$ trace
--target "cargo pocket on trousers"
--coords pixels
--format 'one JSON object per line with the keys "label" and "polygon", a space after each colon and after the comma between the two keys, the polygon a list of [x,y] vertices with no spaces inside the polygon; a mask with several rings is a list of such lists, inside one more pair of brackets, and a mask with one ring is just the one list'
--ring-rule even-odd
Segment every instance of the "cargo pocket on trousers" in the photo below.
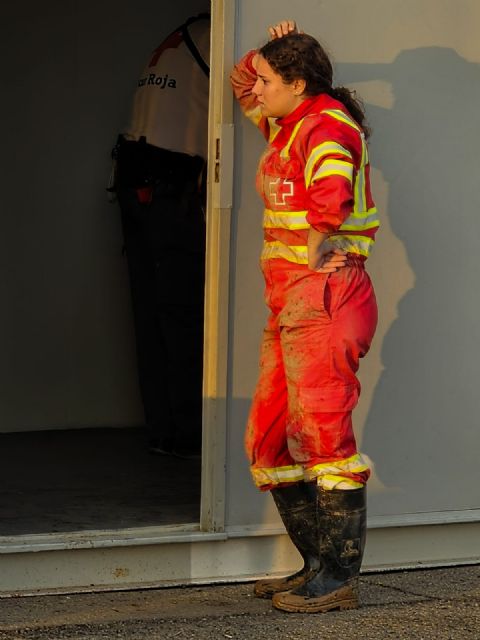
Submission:
{"label": "cargo pocket on trousers", "polygon": [[310,305],[316,312],[324,313],[331,318],[330,301],[331,296],[329,282],[329,278],[331,274],[322,274],[313,272],[308,279],[306,290],[309,300]]}
{"label": "cargo pocket on trousers", "polygon": [[288,292],[288,299],[287,303],[282,310],[279,316],[279,327],[296,328],[304,326],[308,326],[313,322],[323,319],[329,323],[331,319],[329,314],[325,307],[325,300],[326,274],[318,274],[311,272],[293,285]]}
{"label": "cargo pocket on trousers", "polygon": [[356,406],[359,396],[359,391],[356,385],[346,385],[342,386],[315,388],[300,388],[298,391],[298,400],[302,411],[311,413],[351,411]]}

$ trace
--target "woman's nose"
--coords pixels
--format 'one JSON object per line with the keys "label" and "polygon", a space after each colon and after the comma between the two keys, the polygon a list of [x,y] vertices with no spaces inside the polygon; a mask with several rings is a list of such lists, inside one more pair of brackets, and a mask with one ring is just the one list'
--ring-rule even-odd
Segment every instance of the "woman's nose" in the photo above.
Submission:
{"label": "woman's nose", "polygon": [[259,79],[258,78],[252,89],[252,93],[258,96],[261,94],[261,84]]}

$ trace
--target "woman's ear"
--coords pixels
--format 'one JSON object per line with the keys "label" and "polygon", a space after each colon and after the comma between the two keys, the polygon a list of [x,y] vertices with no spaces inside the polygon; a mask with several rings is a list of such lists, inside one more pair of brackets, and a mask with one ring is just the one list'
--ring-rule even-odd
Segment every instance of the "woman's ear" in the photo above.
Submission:
{"label": "woman's ear", "polygon": [[306,81],[303,79],[297,79],[292,82],[293,87],[293,91],[294,95],[300,96],[304,93],[306,86]]}

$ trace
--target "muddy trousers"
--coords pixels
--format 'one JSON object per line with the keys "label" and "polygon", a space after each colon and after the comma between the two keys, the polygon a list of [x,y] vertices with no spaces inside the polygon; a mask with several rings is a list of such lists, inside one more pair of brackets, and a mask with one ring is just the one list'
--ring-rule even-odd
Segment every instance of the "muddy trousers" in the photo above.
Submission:
{"label": "muddy trousers", "polygon": [[247,426],[245,443],[254,481],[261,490],[288,486],[296,482],[316,480],[323,489],[358,489],[364,485],[369,475],[368,466],[357,451],[351,414],[358,401],[360,386],[356,375],[360,359],[368,352],[377,322],[377,307],[372,285],[361,258],[351,256],[345,267],[332,274],[320,274],[309,270],[307,266],[293,264],[282,259],[266,260],[262,265],[266,283],[266,300],[271,312],[264,332],[260,363],[260,374]]}

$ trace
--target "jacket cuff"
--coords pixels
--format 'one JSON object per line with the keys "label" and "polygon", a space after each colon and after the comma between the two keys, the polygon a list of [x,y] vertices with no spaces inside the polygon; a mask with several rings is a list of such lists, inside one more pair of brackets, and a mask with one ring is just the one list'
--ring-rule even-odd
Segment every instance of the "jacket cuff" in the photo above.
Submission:
{"label": "jacket cuff", "polygon": [[245,65],[249,72],[253,74],[254,75],[256,75],[256,70],[253,65],[253,59],[258,52],[257,50],[251,50],[245,55],[244,59]]}

